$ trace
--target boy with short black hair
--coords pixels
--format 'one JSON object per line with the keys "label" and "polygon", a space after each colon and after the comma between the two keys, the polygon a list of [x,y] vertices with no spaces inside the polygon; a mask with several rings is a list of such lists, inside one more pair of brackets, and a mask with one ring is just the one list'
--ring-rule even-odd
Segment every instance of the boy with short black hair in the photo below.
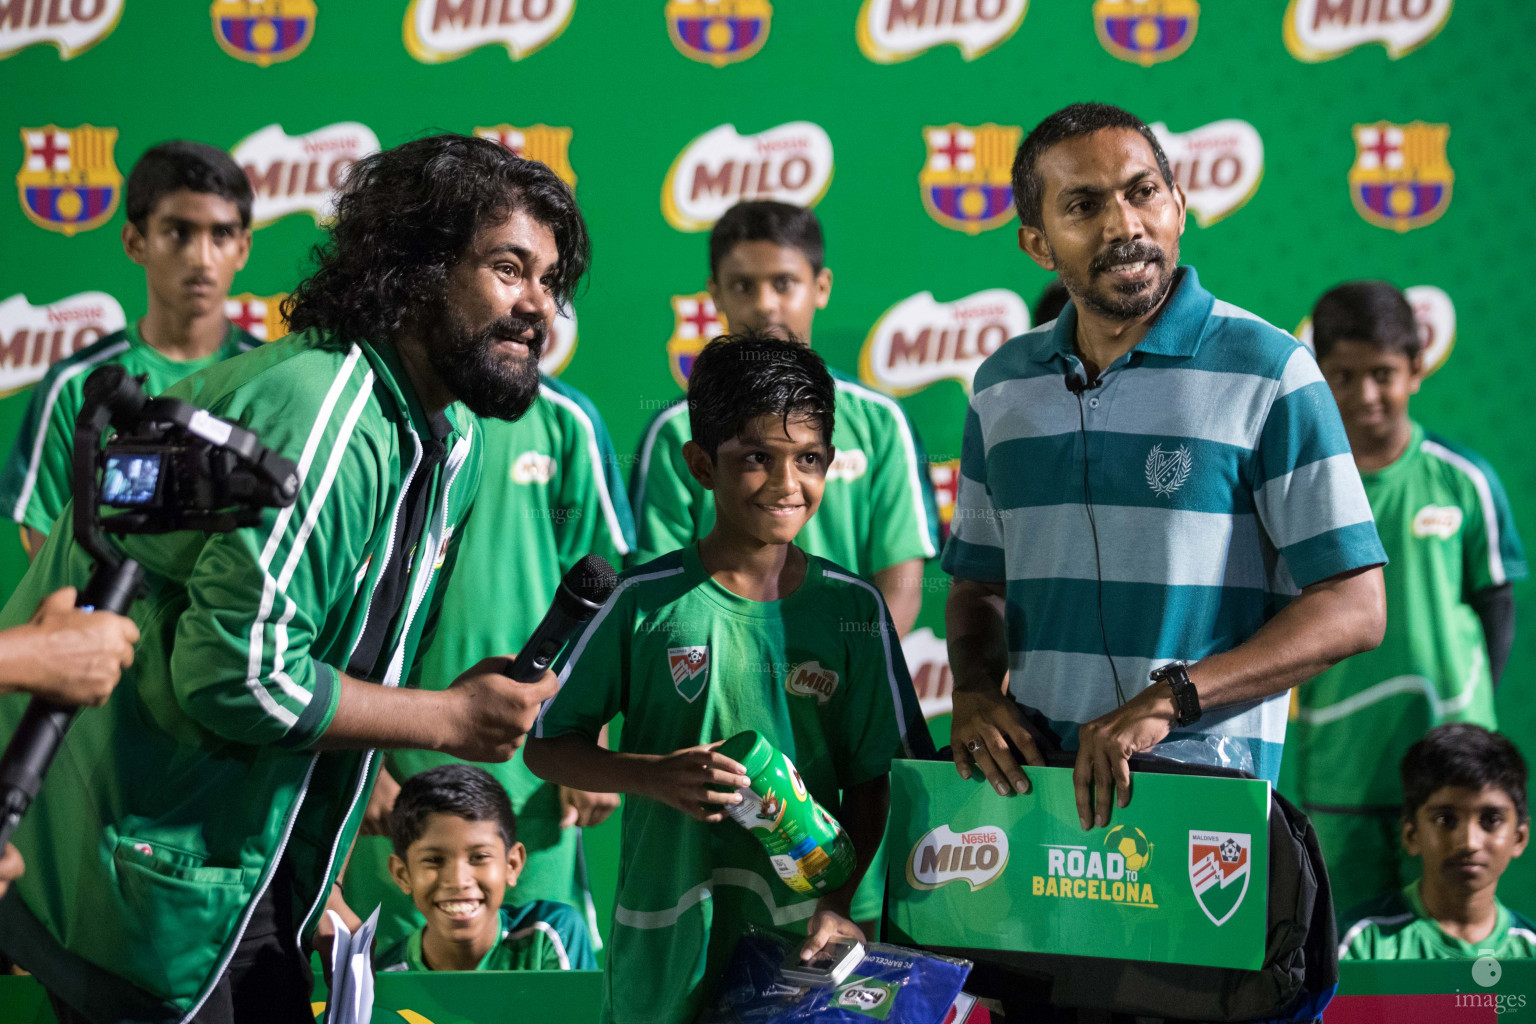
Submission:
{"label": "boy with short black hair", "polygon": [[1422,344],[1412,310],[1404,294],[1384,281],[1355,281],[1329,290],[1316,304],[1311,323],[1317,361],[1338,405],[1375,523],[1389,559],[1383,571],[1387,608],[1387,629],[1378,649],[1345,660],[1297,689],[1282,788],[1292,789],[1317,829],[1334,888],[1335,906],[1346,907],[1413,880],[1398,840],[1401,793],[1394,769],[1414,740],[1442,721],[1466,721],[1497,728],[1493,691],[1513,643],[1514,607],[1510,582],[1526,577],[1526,562],[1505,492],[1494,470],[1478,454],[1426,431],[1410,417],[1408,404],[1425,377]]}
{"label": "boy with short black hair", "polygon": [[1409,855],[1422,861],[1422,879],[1356,908],[1342,918],[1340,957],[1350,959],[1474,959],[1484,956],[1506,959],[1536,957],[1536,923],[1497,900],[1496,885],[1512,858],[1521,856],[1530,840],[1526,763],[1510,739],[1471,723],[1450,723],[1436,727],[1410,748],[1400,766],[1405,801],[1402,810],[1402,842]]}
{"label": "boy with short black hair", "polygon": [[[912,627],[920,610],[924,561],[937,555],[938,527],[927,458],[916,431],[896,400],[834,370],[837,457],[825,476],[827,500],[819,516],[809,523],[797,542],[806,552],[835,562],[877,583],[902,636]],[[825,266],[822,227],[811,209],[765,200],[739,203],[724,214],[710,232],[708,290],[731,331],[761,331],[811,347],[814,315],[828,305],[833,272]],[[692,475],[683,451],[691,435],[686,402],[680,400],[664,408],[644,429],[631,488],[638,534],[634,563],[644,562],[696,541],[708,533],[715,519],[714,498]]]}
{"label": "boy with short black hair", "polygon": [[380,956],[377,963],[380,971],[429,970],[518,970],[593,969],[597,967],[585,923],[575,909],[565,904],[540,899],[523,905],[503,905],[507,890],[515,887],[527,855],[523,844],[516,840],[516,822],[507,793],[487,771],[462,762],[432,768],[407,780],[401,788],[390,819],[394,852],[388,866],[401,891],[410,896],[427,924]]}
{"label": "boy with short black hair", "polygon": [[150,148],[135,164],[126,182],[126,221],[121,234],[125,254],[146,271],[147,305],[144,317],[53,364],[35,388],[19,436],[0,476],[0,510],[19,524],[29,557],[34,557],[71,495],[71,456],[75,417],[83,404],[84,382],[99,365],[122,364],[130,374],[147,374],[146,392],[155,396],[190,374],[260,345],[260,341],[227,320],[224,308],[234,275],[246,264],[250,249],[253,192],[245,174],[224,150],[197,142],[173,139]]}
{"label": "boy with short black hair", "polygon": [[[748,924],[804,937],[803,957],[840,935],[858,936],[849,903],[881,840],[889,801],[890,760],[932,751],[886,604],[875,586],[795,545],[797,536],[817,512],[831,458],[837,394],[821,359],[805,347],[757,334],[711,342],[695,362],[687,393],[691,436],[684,450],[690,475],[716,499],[714,524],[701,540],[625,573],[619,587],[573,644],[558,696],[547,706],[524,758],[535,773],[569,787],[632,793],[623,818],[622,858],[608,963],[604,1019],[618,1023],[692,1020]],[[742,766],[716,751],[721,740],[754,729],[791,759],[810,793],[843,823],[857,855],[857,869],[837,892],[801,895],[782,882],[757,839],[725,815],[748,782]],[[598,747],[599,728],[621,712],[625,717],[619,750]],[[800,685],[814,672],[817,686]]]}

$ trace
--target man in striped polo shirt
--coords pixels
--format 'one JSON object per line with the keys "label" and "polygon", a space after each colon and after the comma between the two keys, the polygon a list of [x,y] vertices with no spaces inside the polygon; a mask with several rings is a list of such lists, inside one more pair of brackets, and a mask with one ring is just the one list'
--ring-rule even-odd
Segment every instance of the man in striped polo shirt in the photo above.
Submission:
{"label": "man in striped polo shirt", "polygon": [[1078,814],[1084,829],[1108,823],[1112,799],[1130,800],[1129,756],[1157,748],[1182,760],[1240,766],[1272,782],[1277,779],[1289,688],[1380,641],[1384,626],[1383,553],[1337,411],[1311,356],[1288,335],[1203,290],[1194,269],[1177,265],[1186,204],[1154,135],[1134,114],[1103,104],[1076,104],[1047,117],[1023,142],[1012,170],[1022,249],[1042,268],[1058,273],[1074,300],[1057,320],[1006,343],[978,370],[965,426],[959,499],[942,565],[954,576],[947,609],[949,655],[955,679],[953,742],[961,776],[979,768],[1000,793],[1029,791],[1017,758],[1038,766],[1048,741],[1075,749]]}

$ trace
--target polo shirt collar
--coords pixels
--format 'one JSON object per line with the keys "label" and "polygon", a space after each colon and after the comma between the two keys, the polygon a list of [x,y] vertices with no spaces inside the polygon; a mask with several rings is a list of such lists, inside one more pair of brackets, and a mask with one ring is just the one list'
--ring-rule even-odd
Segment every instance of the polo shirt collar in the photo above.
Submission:
{"label": "polo shirt collar", "polygon": [[374,343],[364,341],[362,346],[368,354],[377,376],[386,386],[419,435],[439,441],[447,441],[455,432],[462,434],[468,432],[460,426],[466,420],[467,412],[457,401],[442,412],[429,415],[421,404],[408,374],[400,360],[394,345],[388,342]]}
{"label": "polo shirt collar", "polygon": [[[1193,357],[1198,350],[1215,301],[1214,296],[1201,287],[1195,267],[1182,265],[1176,269],[1171,293],[1148,333],[1132,351],[1181,358]],[[1038,354],[1039,361],[1074,368],[1080,365],[1075,346],[1077,315],[1075,305],[1069,302],[1063,310],[1049,336],[1049,342]]]}

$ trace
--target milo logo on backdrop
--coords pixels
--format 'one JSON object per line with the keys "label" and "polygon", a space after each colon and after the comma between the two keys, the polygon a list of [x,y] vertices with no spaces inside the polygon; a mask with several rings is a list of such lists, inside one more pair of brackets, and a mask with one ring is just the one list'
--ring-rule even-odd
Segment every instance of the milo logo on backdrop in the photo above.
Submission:
{"label": "milo logo on backdrop", "polygon": [[937,302],[931,292],[922,292],[898,302],[884,313],[868,333],[860,357],[860,375],[866,384],[899,396],[912,394],[940,380],[955,379],[968,390],[979,365],[1008,339],[1030,329],[1029,311],[1022,298],[1009,289],[996,288],[977,292],[951,302]]}
{"label": "milo logo on backdrop", "polygon": [[1086,844],[1040,844],[1046,855],[1045,873],[1032,876],[1032,895],[1072,900],[1101,900],[1128,905],[1154,908],[1158,907],[1151,882],[1141,876],[1152,858],[1153,845],[1141,830],[1130,826],[1119,826],[1106,833],[1102,849],[1095,849]]}
{"label": "milo logo on backdrop", "polygon": [[1377,43],[1383,46],[1391,59],[1397,59],[1424,45],[1440,32],[1450,17],[1453,0],[1291,0],[1284,16],[1283,34],[1286,47],[1296,59],[1307,62],[1318,62],[1333,59],[1361,45]]}
{"label": "milo logo on backdrop", "polygon": [[1263,174],[1265,156],[1262,140],[1253,125],[1238,119],[1224,119],[1181,133],[1171,132],[1163,122],[1150,126],[1167,154],[1175,182],[1183,189],[1198,224],[1205,227],[1220,221],[1245,205],[1256,192]]}
{"label": "milo logo on backdrop", "polygon": [[868,59],[880,63],[893,63],[908,60],[936,46],[947,44],[957,46],[965,60],[974,60],[1001,45],[1016,31],[1023,20],[1028,6],[1028,0],[865,0],[858,14],[856,34],[859,47]]}
{"label": "milo logo on backdrop", "polygon": [[0,4],[0,60],[30,45],[51,44],[58,50],[61,59],[68,60],[93,47],[113,31],[122,15],[125,0],[10,0]]}
{"label": "milo logo on backdrop", "polygon": [[358,122],[340,122],[297,136],[289,136],[279,124],[271,124],[237,143],[230,154],[246,173],[254,191],[252,217],[253,227],[262,227],[290,214],[309,213],[317,224],[333,217],[335,196],[350,166],[363,157],[379,151],[380,144],[373,130]]}
{"label": "milo logo on backdrop", "polygon": [[775,200],[811,208],[825,195],[833,175],[833,152],[830,138],[820,126],[806,120],[785,123],[753,135],[741,135],[732,124],[722,124],[690,141],[670,166],[662,186],[661,205],[664,216],[673,227],[689,232],[706,231],[731,207],[744,200]]}
{"label": "milo logo on backdrop", "polygon": [[915,889],[931,890],[952,882],[965,881],[973,892],[984,887],[997,879],[1006,867],[1009,853],[1009,839],[1003,829],[993,826],[982,826],[958,834],[945,824],[924,835],[909,855],[906,872],[908,883]]}
{"label": "milo logo on backdrop", "polygon": [[52,303],[33,306],[22,293],[0,301],[0,394],[11,392],[40,380],[51,364],[91,344],[104,335],[123,329],[126,323],[124,312],[117,300],[103,291],[78,293]]}
{"label": "milo logo on backdrop", "polygon": [[511,60],[520,60],[541,49],[562,34],[574,14],[575,0],[411,0],[405,14],[403,32],[406,48],[419,62],[432,63],[451,61],[483,46],[504,46]]}
{"label": "milo logo on backdrop", "polygon": [[[1445,291],[1434,285],[1417,285],[1403,289],[1404,294],[1413,310],[1422,346],[1421,353],[1424,375],[1428,376],[1443,366],[1455,344],[1456,336],[1456,312],[1453,302]],[[1304,346],[1315,353],[1311,320],[1309,316],[1301,322],[1293,333]]]}

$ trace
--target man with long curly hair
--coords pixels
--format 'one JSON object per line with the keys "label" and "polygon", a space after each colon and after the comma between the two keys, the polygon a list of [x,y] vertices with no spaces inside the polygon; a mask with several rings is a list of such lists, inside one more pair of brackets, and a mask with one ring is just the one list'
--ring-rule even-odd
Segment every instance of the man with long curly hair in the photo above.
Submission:
{"label": "man with long curly hair", "polygon": [[[481,472],[479,416],[517,418],[538,395],[537,356],[555,309],[568,300],[589,264],[588,234],[570,191],[551,171],[487,141],[446,134],[417,140],[359,161],[350,172],[315,273],[295,290],[286,309],[294,334],[188,378],[169,393],[241,423],[299,466],[300,494],[292,508],[267,512],[258,526],[225,534],[127,538],[121,547],[148,569],[148,595],[130,610],[144,638],[114,700],[77,721],[39,798],[14,838],[31,868],[0,905],[0,945],[48,988],[61,1021],[312,1021],[306,949],[359,823],[380,749],[434,749],[475,761],[507,760],[556,686],[551,674],[532,686],[511,681],[507,657],[487,658],[435,691],[409,686],[418,649],[424,647]],[[29,616],[43,595],[87,577],[90,558],[62,531],[51,538],[0,618],[8,626]],[[0,737],[14,730],[21,707],[0,701]]]}

